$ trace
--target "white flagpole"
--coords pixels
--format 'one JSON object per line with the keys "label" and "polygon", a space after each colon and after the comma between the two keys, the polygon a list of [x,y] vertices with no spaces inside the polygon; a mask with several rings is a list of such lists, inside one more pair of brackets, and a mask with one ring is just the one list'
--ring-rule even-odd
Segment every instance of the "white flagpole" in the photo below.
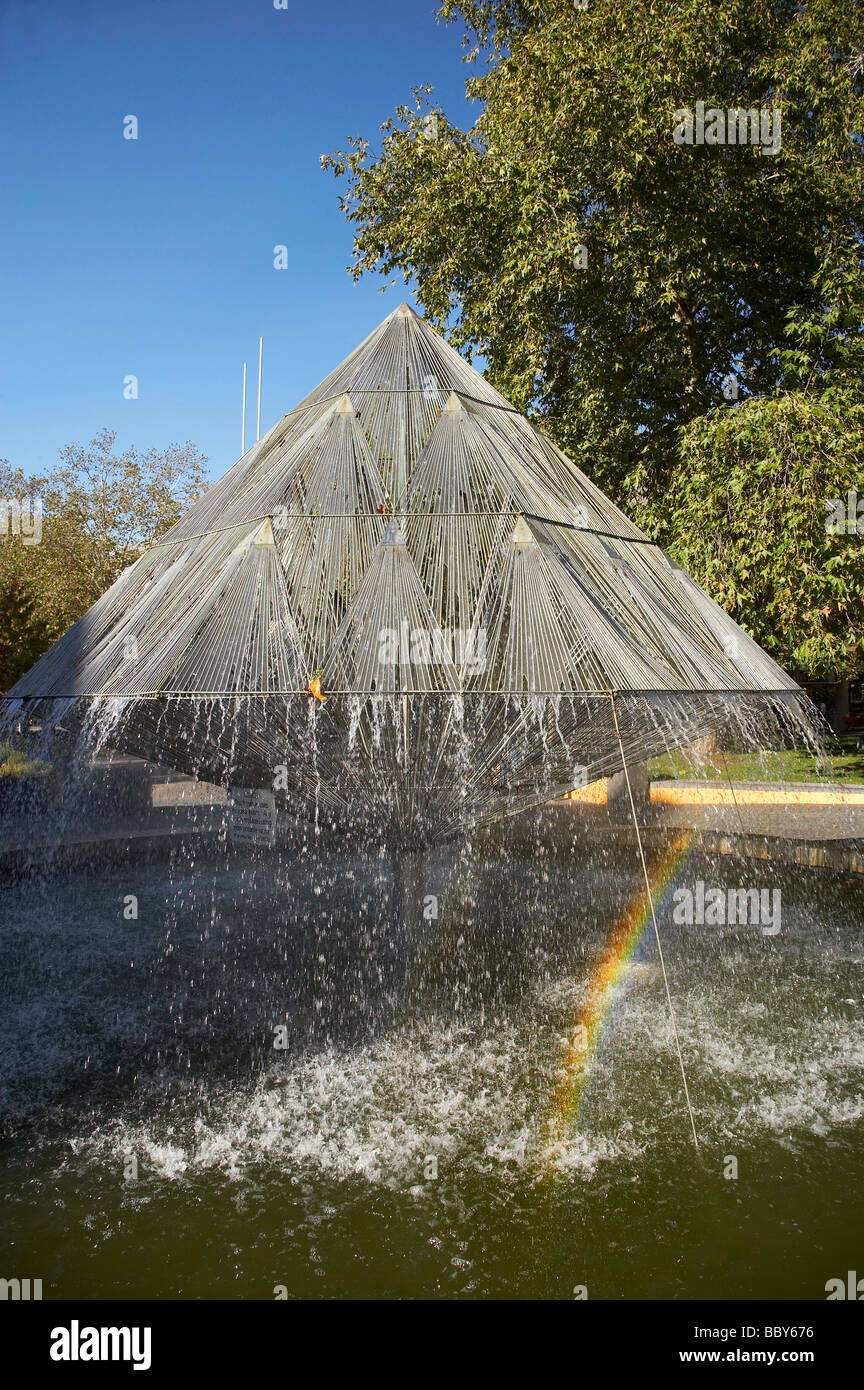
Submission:
{"label": "white flagpole", "polygon": [[258,386],[257,411],[256,442],[260,439],[261,398],[262,370],[263,336],[259,340]]}
{"label": "white flagpole", "polygon": [[246,391],[247,365],[244,361],[243,368],[243,383],[242,406],[241,441],[241,458],[245,453],[246,402]]}

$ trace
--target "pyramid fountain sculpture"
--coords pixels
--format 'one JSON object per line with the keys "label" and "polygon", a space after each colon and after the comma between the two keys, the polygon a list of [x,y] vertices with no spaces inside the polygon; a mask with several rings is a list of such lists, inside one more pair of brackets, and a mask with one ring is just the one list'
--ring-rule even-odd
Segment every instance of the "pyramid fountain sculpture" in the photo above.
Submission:
{"label": "pyramid fountain sculpture", "polygon": [[430,842],[472,823],[520,810],[714,730],[763,717],[781,729],[800,717],[798,687],[689,577],[653,544],[555,447],[403,303],[315,390],[239,460],[18,682],[5,700],[7,717],[74,735],[219,784],[273,790],[278,805],[340,827],[358,824],[381,836]]}

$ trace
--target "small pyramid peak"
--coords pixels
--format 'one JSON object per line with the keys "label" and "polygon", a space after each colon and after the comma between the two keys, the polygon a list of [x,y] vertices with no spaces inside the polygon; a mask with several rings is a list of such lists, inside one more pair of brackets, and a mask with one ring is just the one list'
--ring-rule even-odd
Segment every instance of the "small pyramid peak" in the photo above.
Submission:
{"label": "small pyramid peak", "polygon": [[459,414],[463,408],[460,400],[454,391],[451,392],[443,408],[442,413],[453,414]]}
{"label": "small pyramid peak", "polygon": [[335,408],[335,414],[340,415],[355,415],[355,410],[349,393],[346,391],[339,400]]}
{"label": "small pyramid peak", "polygon": [[275,543],[271,521],[269,516],[253,531],[248,532],[234,549],[232,554],[239,555],[247,553],[253,546],[274,547]]}
{"label": "small pyramid peak", "polygon": [[509,538],[510,542],[515,545],[532,545],[536,544],[535,538],[524,518],[520,515],[517,521],[514,529]]}
{"label": "small pyramid peak", "polygon": [[406,318],[419,317],[416,312],[407,302],[403,302],[398,306],[394,312],[394,317]]}
{"label": "small pyramid peak", "polygon": [[404,538],[396,521],[392,519],[387,523],[381,544],[389,546],[404,546],[405,542]]}

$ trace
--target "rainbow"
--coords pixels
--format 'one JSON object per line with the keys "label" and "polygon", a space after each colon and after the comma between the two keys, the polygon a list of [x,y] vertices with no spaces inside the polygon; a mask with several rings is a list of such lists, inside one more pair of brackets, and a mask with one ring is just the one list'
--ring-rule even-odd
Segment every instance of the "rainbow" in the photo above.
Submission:
{"label": "rainbow", "polygon": [[[548,1148],[562,1142],[579,1109],[588,1082],[591,1062],[597,1048],[618,985],[647,925],[652,922],[651,899],[644,886],[631,899],[600,954],[588,987],[587,994],[572,1028],[558,1073],[558,1082],[552,1096],[547,1120]],[[650,865],[648,874],[655,910],[659,914],[661,906],[681,864],[691,851],[695,837],[694,831],[689,830],[674,837]]]}

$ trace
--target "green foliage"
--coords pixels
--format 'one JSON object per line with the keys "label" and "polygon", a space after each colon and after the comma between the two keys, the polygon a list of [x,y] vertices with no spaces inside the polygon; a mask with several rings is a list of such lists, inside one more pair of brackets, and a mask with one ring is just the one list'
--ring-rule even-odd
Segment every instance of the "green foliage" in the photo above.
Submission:
{"label": "green foliage", "polygon": [[696,762],[680,749],[648,761],[648,773],[651,780],[688,779],[697,776],[726,783],[727,776],[737,783],[824,783],[827,775],[829,781],[854,785],[864,784],[864,755],[858,753],[855,740],[828,738],[825,745],[828,765],[822,756],[813,755],[801,749],[767,750],[746,753],[726,752],[716,758],[709,754],[705,760]]}
{"label": "green foliage", "polygon": [[30,758],[21,750],[8,740],[2,740],[0,744],[0,777],[45,776],[50,770],[50,765],[39,759]]}
{"label": "green foliage", "polygon": [[817,675],[864,670],[864,536],[826,531],[826,500],[833,498],[845,502],[850,489],[864,495],[864,404],[860,392],[834,387],[816,398],[799,391],[749,401],[694,420],[681,436],[679,468],[665,498],[669,529],[674,538],[670,552],[778,662]]}
{"label": "green foliage", "polygon": [[[676,427],[722,400],[722,381],[733,370],[751,394],[781,386],[784,366],[774,355],[791,309],[818,310],[823,262],[853,271],[862,231],[861,146],[849,134],[864,129],[861,95],[851,77],[847,55],[861,42],[864,20],[846,1],[710,4],[697,0],[594,0],[582,11],[566,0],[534,5],[449,2],[443,17],[462,15],[491,56],[489,70],[466,84],[482,108],[475,125],[463,133],[438,112],[438,139],[423,138],[430,88],[423,87],[382,126],[383,142],[376,156],[363,138],[322,162],[349,183],[341,204],[356,229],[354,275],[372,270],[415,280],[419,299],[438,327],[449,323],[454,344],[487,357],[490,379],[521,408],[532,407],[555,439],[618,495],[638,475],[640,489],[658,483],[673,456]],[[773,158],[750,146],[678,146],[672,137],[674,111],[705,105],[783,108],[783,150]],[[587,248],[587,268],[573,264],[577,245]]]}
{"label": "green foliage", "polygon": [[[0,590],[0,692],[10,688],[48,647],[51,640],[47,626],[40,614],[36,600],[25,588],[18,576],[8,573]],[[8,545],[8,540],[0,543]]]}
{"label": "green foliage", "polygon": [[0,535],[0,689],[7,689],[70,626],[74,623],[141,553],[169,529],[203,488],[205,459],[191,443],[140,453],[134,447],[117,454],[114,431],[104,430],[85,447],[74,444],[61,450],[59,467],[42,476],[29,477],[0,460],[0,498],[43,499],[42,537],[39,544],[26,545],[22,536]]}

